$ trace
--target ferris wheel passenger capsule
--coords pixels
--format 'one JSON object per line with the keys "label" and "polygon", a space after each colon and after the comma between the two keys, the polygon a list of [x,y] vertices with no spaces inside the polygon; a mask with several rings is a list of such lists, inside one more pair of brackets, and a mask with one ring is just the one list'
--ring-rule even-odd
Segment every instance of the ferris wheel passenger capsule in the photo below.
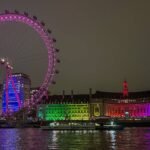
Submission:
{"label": "ferris wheel passenger capsule", "polygon": [[9,11],[7,10],[5,10],[5,14],[9,14]]}
{"label": "ferris wheel passenger capsule", "polygon": [[55,38],[51,39],[54,41],[52,42],[56,42],[56,39]]}
{"label": "ferris wheel passenger capsule", "polygon": [[32,17],[34,18],[32,19],[37,20],[37,17],[35,16]]}
{"label": "ferris wheel passenger capsule", "polygon": [[17,10],[13,11],[17,14],[19,14],[19,11]]}
{"label": "ferris wheel passenger capsule", "polygon": [[53,32],[49,29],[46,31],[51,34]]}
{"label": "ferris wheel passenger capsule", "polygon": [[56,48],[55,51],[57,52],[61,51],[60,50]]}
{"label": "ferris wheel passenger capsule", "polygon": [[41,22],[42,26],[45,26],[45,23],[43,21]]}
{"label": "ferris wheel passenger capsule", "polygon": [[55,73],[58,74],[59,72],[59,70],[55,70]]}
{"label": "ferris wheel passenger capsule", "polygon": [[23,13],[25,14],[23,15],[28,16],[28,13],[26,12]]}
{"label": "ferris wheel passenger capsule", "polygon": [[52,84],[56,84],[56,82],[54,81],[52,81]]}
{"label": "ferris wheel passenger capsule", "polygon": [[60,60],[59,59],[55,60],[58,62],[56,63],[60,63]]}

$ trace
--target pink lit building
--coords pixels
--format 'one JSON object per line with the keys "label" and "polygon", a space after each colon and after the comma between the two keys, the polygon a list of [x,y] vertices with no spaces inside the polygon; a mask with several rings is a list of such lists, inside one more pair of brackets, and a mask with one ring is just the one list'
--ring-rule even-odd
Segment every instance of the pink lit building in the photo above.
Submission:
{"label": "pink lit building", "polygon": [[[150,117],[150,91],[132,92],[128,92],[128,84],[125,80],[123,83],[123,91],[119,93],[109,92],[105,92],[97,91],[95,95],[94,94],[91,103],[95,104],[98,108],[94,110],[101,110],[103,112],[101,113],[95,113],[95,114],[99,114],[99,116],[103,115],[107,116],[116,117],[121,118],[119,117],[132,118],[137,118],[146,117]],[[93,115],[90,117],[97,117],[95,116],[94,115],[94,111],[90,113]]]}

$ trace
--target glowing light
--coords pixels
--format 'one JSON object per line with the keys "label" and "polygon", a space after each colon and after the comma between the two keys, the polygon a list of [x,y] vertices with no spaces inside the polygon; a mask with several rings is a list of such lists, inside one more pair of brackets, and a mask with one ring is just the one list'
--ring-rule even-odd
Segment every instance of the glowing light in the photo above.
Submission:
{"label": "glowing light", "polygon": [[113,127],[114,123],[112,120],[110,123]]}

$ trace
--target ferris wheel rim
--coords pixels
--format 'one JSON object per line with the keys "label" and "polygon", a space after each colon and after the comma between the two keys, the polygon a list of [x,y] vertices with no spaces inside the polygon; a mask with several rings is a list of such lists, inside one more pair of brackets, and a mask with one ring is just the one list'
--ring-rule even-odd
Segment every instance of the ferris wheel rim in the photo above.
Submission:
{"label": "ferris wheel rim", "polygon": [[56,71],[55,68],[56,64],[58,61],[56,58],[56,50],[58,50],[54,48],[54,44],[56,40],[50,35],[50,30],[45,28],[45,24],[42,22],[38,21],[37,17],[34,16],[32,17],[29,16],[28,13],[26,13],[22,14],[17,11],[13,12],[5,11],[5,13],[0,13],[0,23],[5,22],[20,22],[29,26],[35,31],[37,32],[41,39],[44,43],[46,50],[47,48],[48,64],[47,71],[45,75],[44,79],[37,93],[34,94],[33,99],[34,100],[30,100],[35,103],[35,101],[39,102],[43,96],[45,90],[48,90],[49,85],[53,83],[54,83],[54,76]]}

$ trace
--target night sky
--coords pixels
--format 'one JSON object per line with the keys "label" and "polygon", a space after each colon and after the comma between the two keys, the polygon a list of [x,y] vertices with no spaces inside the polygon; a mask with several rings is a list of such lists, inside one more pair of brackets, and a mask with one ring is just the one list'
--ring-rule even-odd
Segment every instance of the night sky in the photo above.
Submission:
{"label": "night sky", "polygon": [[[74,93],[87,93],[89,89],[104,91],[116,91],[120,92],[122,89],[122,83],[125,78],[128,82],[130,91],[150,90],[150,8],[150,0],[139,0],[63,0],[0,0],[0,13],[7,9],[11,11],[16,9],[22,12],[27,11],[31,16],[35,14],[38,18],[46,23],[46,27],[52,29],[52,34],[57,40],[56,47],[60,49],[59,57],[62,63],[56,66],[60,70],[60,74],[56,76],[56,84],[51,89],[53,93],[61,94],[62,90],[66,90],[66,94],[71,92],[69,91],[74,90]],[[47,63],[47,52],[40,38],[31,28],[23,24],[15,23],[8,23],[4,24],[0,24],[0,57],[8,57],[14,67],[14,72],[23,72],[30,75],[33,87],[39,86],[43,79],[46,71]],[[0,74],[2,77],[4,73],[1,70]]]}

